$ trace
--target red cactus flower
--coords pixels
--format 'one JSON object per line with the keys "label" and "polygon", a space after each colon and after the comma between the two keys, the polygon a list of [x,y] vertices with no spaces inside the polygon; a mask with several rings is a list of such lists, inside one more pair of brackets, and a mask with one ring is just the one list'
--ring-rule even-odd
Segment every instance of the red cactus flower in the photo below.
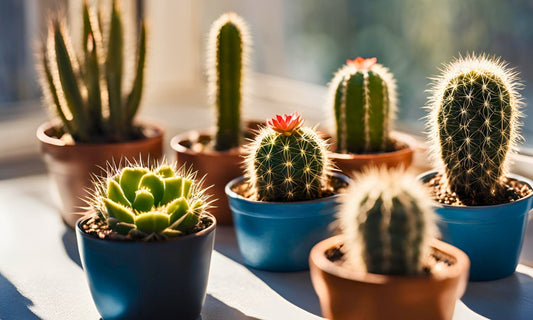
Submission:
{"label": "red cactus flower", "polygon": [[300,128],[301,128],[304,122],[304,119],[302,119],[301,115],[294,111],[291,115],[284,114],[283,116],[277,115],[271,119],[266,122],[268,126],[277,132],[282,134],[286,136],[290,136],[294,132]]}
{"label": "red cactus flower", "polygon": [[350,64],[354,66],[359,70],[369,70],[376,64],[377,60],[375,57],[366,59],[361,57],[357,57],[356,59],[352,60],[348,59],[346,64]]}

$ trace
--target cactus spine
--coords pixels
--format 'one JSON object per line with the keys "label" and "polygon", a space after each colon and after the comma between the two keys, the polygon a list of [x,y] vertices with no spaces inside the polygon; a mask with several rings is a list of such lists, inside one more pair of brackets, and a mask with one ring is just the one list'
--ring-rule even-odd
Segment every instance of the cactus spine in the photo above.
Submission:
{"label": "cactus spine", "polygon": [[164,164],[151,169],[145,167],[131,165],[106,178],[100,178],[95,181],[95,190],[88,202],[112,230],[135,239],[145,239],[155,234],[171,237],[191,233],[210,204],[202,186],[202,180],[196,181],[196,172],[182,168],[176,169],[175,165]]}
{"label": "cactus spine", "polygon": [[345,240],[344,245],[347,259],[350,263],[371,273],[394,275],[416,275],[422,272],[424,258],[429,254],[429,240],[437,234],[434,213],[423,186],[414,177],[398,169],[374,168],[357,175],[355,183],[348,189],[339,213],[339,221]]}
{"label": "cactus spine", "polygon": [[433,141],[434,154],[444,163],[445,174],[450,191],[455,192],[463,202],[481,206],[500,191],[502,177],[506,174],[508,165],[508,151],[514,149],[519,136],[519,122],[521,98],[517,90],[518,84],[516,74],[507,68],[507,64],[497,59],[491,59],[483,55],[478,57],[472,55],[465,58],[461,58],[446,66],[443,75],[435,80],[432,97],[428,106],[430,110],[429,124]]}
{"label": "cactus spine", "polygon": [[246,171],[246,175],[250,182],[258,200],[263,201],[299,201],[312,199],[320,197],[328,176],[331,170],[325,141],[321,139],[313,129],[302,127],[304,120],[296,113],[289,115],[277,116],[267,122],[267,127],[263,128],[252,143],[247,146]]}
{"label": "cactus spine", "polygon": [[333,105],[335,115],[337,142],[337,152],[344,153],[366,153],[385,152],[390,145],[389,135],[396,112],[396,106],[397,96],[395,79],[388,69],[376,63],[376,58],[363,59],[359,57],[354,60],[348,60],[346,65],[337,71],[329,86],[331,105]]}
{"label": "cactus spine", "polygon": [[[47,104],[61,120],[63,133],[69,133],[76,142],[114,142],[134,139],[139,137],[140,133],[133,125],[133,119],[138,109],[142,95],[146,49],[146,33],[144,21],[141,25],[136,61],[136,70],[131,90],[125,94],[122,89],[123,57],[123,31],[121,14],[114,0],[111,9],[108,35],[106,44],[100,32],[99,14],[92,13],[88,5],[84,0],[82,13],[83,23],[82,53],[74,53],[64,22],[53,18],[50,24],[46,43],[42,48],[39,65],[41,85]],[[108,108],[109,116],[104,114]]]}
{"label": "cactus spine", "polygon": [[213,23],[209,37],[208,68],[209,84],[209,96],[217,111],[217,129],[215,143],[215,150],[227,150],[239,146],[241,138],[241,109],[246,67],[248,58],[249,36],[248,28],[244,20],[235,13],[225,13]]}

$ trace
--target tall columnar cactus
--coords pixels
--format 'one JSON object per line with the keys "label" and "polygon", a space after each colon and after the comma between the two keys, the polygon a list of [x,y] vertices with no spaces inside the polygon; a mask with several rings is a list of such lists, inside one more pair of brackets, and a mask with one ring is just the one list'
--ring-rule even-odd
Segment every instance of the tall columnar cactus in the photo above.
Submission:
{"label": "tall columnar cactus", "polygon": [[337,71],[329,86],[330,104],[334,107],[337,141],[337,152],[344,153],[373,153],[386,151],[390,146],[390,136],[391,127],[395,117],[397,105],[396,81],[388,69],[377,63],[377,58],[364,59],[360,57],[354,60],[348,60],[346,65]]}
{"label": "tall columnar cactus", "polygon": [[355,182],[348,190],[343,199],[338,222],[343,232],[346,257],[350,263],[371,273],[394,275],[412,275],[421,274],[423,267],[423,261],[429,253],[429,240],[437,234],[435,219],[428,196],[421,183],[417,181],[415,177],[398,169],[374,168],[358,174]]}
{"label": "tall columnar cactus", "polygon": [[83,27],[81,52],[74,52],[64,21],[52,19],[49,26],[47,42],[42,47],[39,64],[41,86],[47,103],[62,122],[62,131],[69,134],[78,142],[111,142],[128,140],[140,137],[140,132],[132,123],[140,103],[143,86],[146,46],[146,29],[142,21],[137,51],[135,76],[129,92],[125,93],[123,89],[123,66],[124,56],[123,47],[124,39],[121,13],[114,0],[111,9],[107,37],[102,37],[99,18],[102,16],[91,11],[88,5],[84,0],[82,15]]}
{"label": "tall columnar cactus", "polygon": [[430,110],[429,124],[435,157],[441,160],[444,165],[448,186],[461,200],[465,200],[469,203],[481,205],[500,191],[502,177],[506,174],[508,162],[508,151],[514,148],[519,137],[519,122],[521,98],[517,90],[518,84],[515,72],[507,68],[507,64],[497,59],[491,59],[484,56],[472,56],[459,59],[446,66],[443,75],[436,79],[433,85],[433,94],[428,106]]}
{"label": "tall columnar cactus", "polygon": [[209,37],[207,67],[209,79],[209,95],[212,103],[217,109],[217,130],[215,142],[215,149],[220,151],[239,146],[241,138],[241,109],[245,78],[245,72],[247,64],[250,39],[247,25],[241,17],[234,13],[225,13],[213,23]]}
{"label": "tall columnar cactus", "polygon": [[152,169],[139,166],[131,166],[124,168],[112,176],[95,180],[95,191],[89,202],[96,211],[112,230],[124,235],[129,235],[135,238],[145,238],[155,233],[171,237],[190,233],[198,223],[202,215],[209,206],[208,197],[202,187],[202,182],[195,181],[196,174],[183,168],[177,169],[166,164]]}
{"label": "tall columnar cactus", "polygon": [[263,128],[252,143],[247,146],[248,155],[245,162],[246,175],[250,182],[258,200],[265,201],[297,201],[313,199],[320,196],[324,188],[328,175],[331,171],[326,142],[320,138],[314,130],[310,128],[302,127],[304,121],[299,114],[295,113],[289,115],[277,116],[267,122],[267,127]]}

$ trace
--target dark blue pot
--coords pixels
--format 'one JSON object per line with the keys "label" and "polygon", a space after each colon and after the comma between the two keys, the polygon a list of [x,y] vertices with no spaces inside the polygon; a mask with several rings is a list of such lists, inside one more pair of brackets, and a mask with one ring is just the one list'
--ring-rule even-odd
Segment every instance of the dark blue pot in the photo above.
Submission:
{"label": "dark blue pot", "polygon": [[103,319],[198,319],[204,302],[215,235],[216,221],[214,217],[210,216],[213,222],[209,227],[197,233],[161,242],[135,242],[103,240],[87,234],[79,227],[87,218],[80,219],[76,225],[76,234],[80,255],[94,302]]}
{"label": "dark blue pot", "polygon": [[[477,281],[496,280],[511,275],[516,270],[527,226],[528,213],[532,207],[533,196],[530,195],[517,201],[496,205],[463,207],[444,205],[434,202],[434,206],[439,218],[439,226],[443,240],[463,250],[471,259],[470,280]],[[418,178],[423,181],[429,181],[437,172],[433,171],[422,174]],[[508,176],[533,186],[533,182],[521,176],[510,174]]]}
{"label": "dark blue pot", "polygon": [[[232,211],[239,249],[244,259],[245,264],[254,268],[272,271],[290,271],[307,270],[310,249],[318,242],[333,235],[331,224],[335,219],[340,194],[316,200],[296,202],[269,202],[253,201],[243,197],[232,191],[232,187],[242,181],[245,177],[239,177],[229,182],[226,186],[225,190],[229,200],[229,204]],[[334,176],[348,183],[352,181],[346,176],[341,174],[334,174]]]}

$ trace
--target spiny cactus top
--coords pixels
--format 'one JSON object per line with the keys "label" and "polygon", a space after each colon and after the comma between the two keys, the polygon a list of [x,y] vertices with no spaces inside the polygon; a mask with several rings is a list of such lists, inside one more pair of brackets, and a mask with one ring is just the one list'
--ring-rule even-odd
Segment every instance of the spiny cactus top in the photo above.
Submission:
{"label": "spiny cactus top", "polygon": [[391,127],[395,117],[397,96],[395,79],[388,69],[377,63],[377,58],[364,59],[360,57],[354,60],[350,60],[340,69],[336,73],[329,86],[329,104],[334,108],[336,126],[337,152],[344,153],[368,153],[383,152],[391,148],[390,135]]}
{"label": "spiny cactus top", "polygon": [[202,183],[195,180],[196,172],[164,164],[151,169],[140,166],[133,166],[125,167],[115,174],[107,178],[101,178],[95,181],[95,191],[89,202],[111,229],[123,235],[129,235],[133,238],[144,238],[156,233],[171,237],[190,233],[197,224],[201,217],[209,206],[208,197],[202,187]]}
{"label": "spiny cactus top", "polygon": [[519,122],[521,98],[517,90],[518,86],[516,73],[507,68],[507,64],[497,59],[490,59],[484,55],[479,57],[473,56],[458,59],[445,67],[444,73],[433,82],[433,94],[428,105],[430,112],[429,120],[430,134],[435,157],[443,163],[450,191],[455,192],[460,199],[472,204],[481,205],[500,191],[501,179],[506,173],[508,161],[508,151],[514,148],[519,137]]}
{"label": "spiny cactus top", "polygon": [[211,103],[216,106],[217,114],[217,130],[214,149],[222,151],[231,149],[240,145],[241,135],[241,107],[245,82],[245,73],[248,61],[249,47],[251,42],[247,25],[241,17],[231,12],[224,14],[213,23],[209,36],[207,67],[209,79],[208,89]]}
{"label": "spiny cactus top", "polygon": [[313,199],[320,197],[331,169],[327,151],[326,142],[320,138],[314,129],[303,127],[304,121],[299,114],[295,113],[289,115],[277,116],[267,121],[267,127],[263,128],[252,143],[247,146],[247,156],[245,162],[246,175],[250,182],[258,200],[263,201],[297,201]]}
{"label": "spiny cactus top", "polygon": [[[132,124],[140,103],[143,87],[144,71],[146,51],[146,34],[144,22],[142,22],[137,51],[135,73],[129,92],[124,92],[123,85],[124,38],[123,33],[122,16],[114,0],[112,4],[108,29],[110,34],[106,37],[102,36],[100,15],[91,11],[88,5],[84,0],[82,17],[83,25],[82,52],[74,52],[64,22],[54,18],[50,23],[47,42],[42,47],[39,64],[40,81],[46,102],[62,122],[62,131],[71,135],[75,142],[114,142],[134,139],[142,136],[141,131]],[[109,111],[108,117],[104,109]]]}
{"label": "spiny cactus top", "polygon": [[338,222],[343,232],[345,253],[348,260],[352,265],[372,273],[396,275],[412,275],[421,274],[423,267],[423,260],[428,257],[429,251],[428,241],[437,234],[434,214],[428,195],[422,184],[413,176],[398,169],[374,168],[358,174],[353,185],[349,187],[343,199]]}

